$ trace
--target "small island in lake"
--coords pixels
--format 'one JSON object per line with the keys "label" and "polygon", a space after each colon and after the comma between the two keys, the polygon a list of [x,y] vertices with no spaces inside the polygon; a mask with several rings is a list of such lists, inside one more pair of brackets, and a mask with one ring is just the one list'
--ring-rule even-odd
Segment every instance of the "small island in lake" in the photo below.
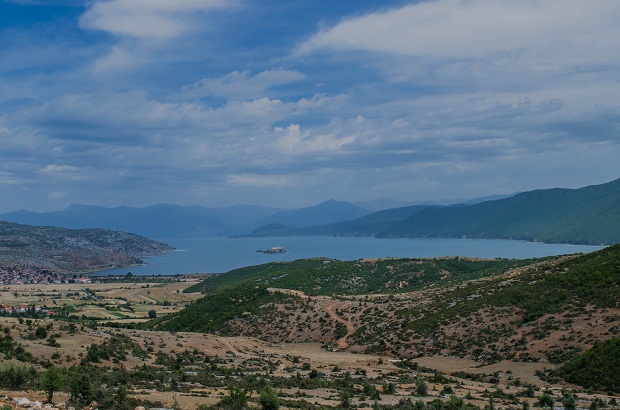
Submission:
{"label": "small island in lake", "polygon": [[265,250],[257,250],[257,252],[265,253],[266,254],[272,254],[285,253],[286,251],[286,249],[282,247],[272,247]]}

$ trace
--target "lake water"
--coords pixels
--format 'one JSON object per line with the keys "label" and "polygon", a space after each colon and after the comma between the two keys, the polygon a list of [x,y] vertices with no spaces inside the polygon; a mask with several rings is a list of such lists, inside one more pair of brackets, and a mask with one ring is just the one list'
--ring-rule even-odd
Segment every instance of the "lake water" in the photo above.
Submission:
{"label": "lake water", "polygon": [[[527,258],[595,251],[602,248],[595,246],[549,244],[507,240],[452,239],[384,239],[347,237],[343,238],[327,237],[285,237],[281,238],[244,238],[240,239],[214,238],[159,240],[174,246],[177,250],[164,256],[143,258],[149,265],[110,270],[97,273],[97,275],[123,275],[130,271],[135,275],[162,275],[204,273],[222,273],[236,268],[276,261],[287,261],[311,257],[325,257],[342,260],[353,260],[365,258],[462,256],[492,258]],[[284,247],[288,252],[280,254],[266,254],[255,252],[275,246]]]}

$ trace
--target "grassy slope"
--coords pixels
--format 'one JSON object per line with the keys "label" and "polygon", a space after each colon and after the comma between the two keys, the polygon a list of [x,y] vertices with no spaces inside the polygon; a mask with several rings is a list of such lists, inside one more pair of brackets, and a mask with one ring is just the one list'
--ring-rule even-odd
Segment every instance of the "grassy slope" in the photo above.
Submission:
{"label": "grassy slope", "polygon": [[187,292],[205,291],[211,292],[227,287],[239,286],[243,284],[277,288],[293,289],[316,295],[389,293],[411,291],[438,282],[456,282],[490,276],[504,272],[508,269],[533,263],[536,259],[524,260],[512,260],[504,259],[490,260],[486,259],[474,260],[462,258],[428,259],[382,259],[376,260],[342,261],[320,258],[299,260],[291,262],[277,262],[237,269],[224,274],[205,279],[202,283],[187,289]]}
{"label": "grassy slope", "polygon": [[[220,303],[217,298],[220,293],[240,294],[251,289],[282,288],[300,290],[314,295],[348,294],[397,293],[421,289],[434,283],[442,286],[495,275],[510,269],[540,263],[544,259],[524,260],[469,260],[457,258],[444,259],[393,259],[345,262],[325,259],[308,259],[291,262],[273,263],[237,269],[224,274],[211,277],[185,291],[202,291],[208,295],[195,304],[197,309]],[[462,286],[446,293],[430,310],[423,321],[411,321],[411,328],[435,328],[440,321],[479,309],[484,306],[505,307],[517,307],[524,312],[524,322],[530,321],[549,313],[554,313],[570,306],[585,306],[589,304],[601,307],[620,307],[620,244],[595,252],[575,257],[559,263],[553,263],[552,259],[511,279],[509,283],[503,278]],[[399,314],[417,316],[419,312],[403,312]],[[450,308],[446,301],[461,301]],[[475,294],[480,297],[467,298]]]}
{"label": "grassy slope", "polygon": [[262,305],[284,295],[270,295],[267,289],[272,288],[294,289],[317,295],[344,294],[399,293],[409,290],[418,289],[433,283],[453,283],[497,274],[514,267],[526,265],[533,260],[479,260],[475,261],[456,258],[449,259],[390,259],[364,262],[360,261],[347,262],[324,259],[307,259],[290,262],[272,263],[238,269],[206,279],[198,285],[188,288],[186,292],[203,291],[206,296],[179,313],[151,322],[149,326],[162,330],[193,331],[218,331],[223,329],[225,322],[243,314],[258,314]]}
{"label": "grassy slope", "polygon": [[[429,309],[424,318],[410,323],[408,328],[421,332],[431,332],[443,322],[452,320],[485,307],[517,307],[523,312],[523,322],[527,323],[549,313],[557,313],[567,308],[591,305],[607,308],[620,306],[620,245],[615,245],[596,252],[576,257],[557,264],[545,265],[526,271],[506,284],[503,279],[461,288],[445,294],[443,299]],[[461,300],[452,307],[445,307],[447,300]],[[400,312],[401,315],[416,315],[420,312]],[[471,295],[481,295],[472,300]]]}
{"label": "grassy slope", "polygon": [[552,189],[527,192],[508,198],[460,208],[429,208],[414,215],[395,227],[382,232],[379,236],[390,237],[465,237],[521,239],[555,243],[607,244],[620,243],[620,179],[602,185],[590,186],[579,189]]}

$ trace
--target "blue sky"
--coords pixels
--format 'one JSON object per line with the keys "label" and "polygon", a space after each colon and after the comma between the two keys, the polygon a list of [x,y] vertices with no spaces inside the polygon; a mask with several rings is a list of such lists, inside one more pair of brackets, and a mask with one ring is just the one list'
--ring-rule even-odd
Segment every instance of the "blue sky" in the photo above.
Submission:
{"label": "blue sky", "polygon": [[617,0],[431,0],[422,2],[365,0],[340,2],[243,0],[0,0],[0,213],[19,209],[56,210],[73,203],[109,206],[144,206],[160,203],[224,206],[240,203],[285,207],[307,206],[329,199],[364,201],[385,197],[408,201],[474,197],[552,187],[579,187],[620,178],[620,4]]}

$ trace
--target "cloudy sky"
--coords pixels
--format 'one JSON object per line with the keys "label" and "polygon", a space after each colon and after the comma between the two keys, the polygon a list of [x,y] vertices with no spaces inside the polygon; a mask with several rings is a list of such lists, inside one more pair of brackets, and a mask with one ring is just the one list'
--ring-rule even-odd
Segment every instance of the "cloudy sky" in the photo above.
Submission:
{"label": "cloudy sky", "polygon": [[473,197],[551,187],[580,187],[620,178],[620,0],[529,0],[327,1],[305,0],[0,0],[0,213],[19,209],[58,210],[72,203],[141,206],[163,203],[223,206],[241,203],[285,207],[308,206],[330,198],[359,202],[388,196],[403,201]]}

